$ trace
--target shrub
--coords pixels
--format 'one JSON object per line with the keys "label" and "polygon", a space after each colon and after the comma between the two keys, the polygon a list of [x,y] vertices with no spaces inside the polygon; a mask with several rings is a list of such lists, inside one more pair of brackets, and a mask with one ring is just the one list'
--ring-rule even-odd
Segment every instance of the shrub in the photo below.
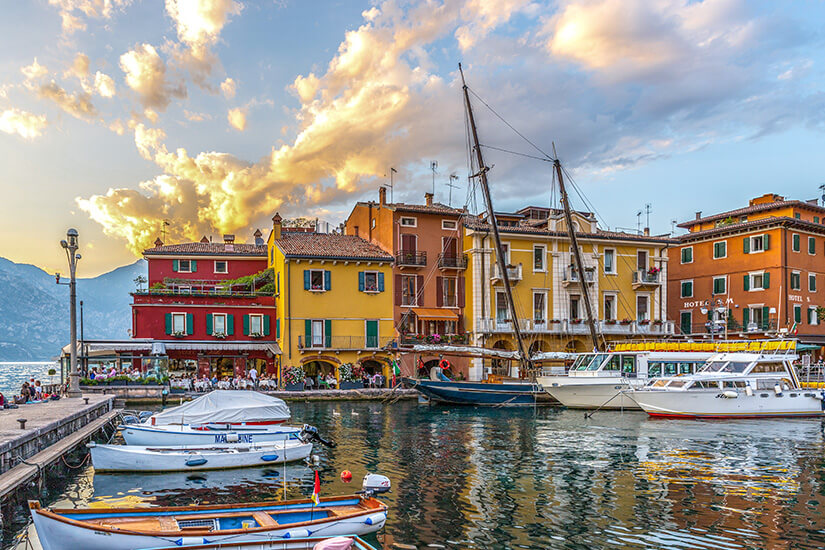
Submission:
{"label": "shrub", "polygon": [[284,383],[290,385],[303,383],[305,377],[305,373],[303,368],[299,366],[294,367],[290,367],[284,370],[283,375],[283,379]]}

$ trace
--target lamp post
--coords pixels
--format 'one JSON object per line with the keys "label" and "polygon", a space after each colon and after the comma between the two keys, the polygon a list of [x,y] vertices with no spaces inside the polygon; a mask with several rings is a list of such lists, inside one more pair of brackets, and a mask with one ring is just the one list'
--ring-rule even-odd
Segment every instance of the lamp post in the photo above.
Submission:
{"label": "lamp post", "polygon": [[81,259],[81,255],[77,253],[79,247],[78,242],[78,231],[72,228],[67,231],[67,239],[59,241],[62,247],[66,252],[70,271],[70,330],[71,334],[70,363],[68,390],[67,394],[69,398],[78,397],[82,396],[79,385],[79,377],[77,361],[77,337],[76,314],[76,271],[77,261]]}

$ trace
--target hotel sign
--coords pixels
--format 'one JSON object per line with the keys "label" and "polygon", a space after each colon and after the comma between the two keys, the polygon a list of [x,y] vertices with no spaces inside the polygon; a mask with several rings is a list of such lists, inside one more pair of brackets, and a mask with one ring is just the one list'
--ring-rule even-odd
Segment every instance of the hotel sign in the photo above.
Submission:
{"label": "hotel sign", "polygon": [[[685,301],[682,307],[686,309],[698,307],[711,307],[716,304],[716,300],[696,300],[692,301]],[[724,305],[729,305],[733,304],[733,298],[728,298],[722,301]]]}

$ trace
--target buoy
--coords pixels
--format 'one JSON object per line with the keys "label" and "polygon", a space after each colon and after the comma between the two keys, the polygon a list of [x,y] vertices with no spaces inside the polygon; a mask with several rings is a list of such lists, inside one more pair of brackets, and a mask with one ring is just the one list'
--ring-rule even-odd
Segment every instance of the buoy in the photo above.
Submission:
{"label": "buoy", "polygon": [[344,470],[341,474],[341,480],[345,483],[350,483],[353,477],[352,473],[348,470]]}

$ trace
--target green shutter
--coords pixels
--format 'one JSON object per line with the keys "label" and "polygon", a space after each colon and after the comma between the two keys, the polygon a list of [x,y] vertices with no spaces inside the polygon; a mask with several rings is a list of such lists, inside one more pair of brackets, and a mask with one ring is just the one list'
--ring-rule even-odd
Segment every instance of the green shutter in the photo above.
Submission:
{"label": "green shutter", "polygon": [[815,275],[811,274],[809,274],[809,280],[808,284],[810,293],[811,292],[815,292],[816,290],[816,279]]}
{"label": "green shutter", "polygon": [[743,328],[746,329],[750,321],[750,312],[748,308],[744,308],[743,311]]}
{"label": "green shutter", "polygon": [[743,251],[746,255],[750,253],[750,238],[746,236],[743,240]]}
{"label": "green shutter", "polygon": [[172,314],[170,313],[166,313],[165,318],[165,332],[168,336],[172,334]]}
{"label": "green shutter", "polygon": [[365,272],[361,271],[359,272],[358,273],[358,289],[361,293],[365,291]]}
{"label": "green shutter", "polygon": [[193,314],[191,313],[187,313],[186,316],[186,331],[187,335],[192,335],[194,331],[194,327]]}
{"label": "green shutter", "polygon": [[233,335],[234,333],[234,315],[232,314],[227,314],[226,330],[227,330],[226,334],[229,335]]}
{"label": "green shutter", "polygon": [[310,347],[312,342],[312,321],[308,319],[305,322],[305,338],[304,347]]}
{"label": "green shutter", "polygon": [[764,234],[763,237],[763,248],[765,251],[769,250],[770,246],[769,247],[770,235],[768,234]]}
{"label": "green shutter", "polygon": [[276,318],[275,323],[275,333],[276,339],[280,339],[281,335],[280,328],[280,318]]}
{"label": "green shutter", "polygon": [[249,315],[247,314],[243,316],[243,334],[248,336],[249,334]]}
{"label": "green shutter", "polygon": [[206,331],[208,335],[212,335],[214,331],[213,330],[213,315],[211,314],[207,314],[206,317]]}
{"label": "green shutter", "polygon": [[309,290],[310,288],[310,271],[308,270],[304,270],[304,290]]}
{"label": "green shutter", "polygon": [[384,284],[384,273],[379,271],[378,276],[378,291],[383,293],[385,289]]}
{"label": "green shutter", "polygon": [[800,251],[800,237],[797,233],[792,236],[792,247],[793,251],[797,252]]}
{"label": "green shutter", "polygon": [[769,272],[764,272],[763,275],[763,289],[768,289],[770,285],[769,286],[770,280],[770,276]]}
{"label": "green shutter", "polygon": [[190,263],[190,269],[192,273],[195,273],[197,270],[197,261],[195,260],[191,260]]}
{"label": "green shutter", "polygon": [[270,316],[268,315],[263,315],[263,335],[265,336],[269,336],[270,334]]}
{"label": "green shutter", "polygon": [[770,308],[767,306],[763,306],[762,311],[762,330],[766,330],[770,328],[769,318],[769,314]]}
{"label": "green shutter", "polygon": [[750,275],[746,274],[744,276],[744,287],[743,287],[745,291],[749,291],[750,289]]}
{"label": "green shutter", "polygon": [[327,318],[324,322],[324,330],[325,334],[324,335],[325,340],[324,343],[326,348],[331,348],[331,338],[332,334],[331,325],[331,320]]}
{"label": "green shutter", "polygon": [[173,272],[178,272],[179,268],[179,261],[177,260],[173,260]]}
{"label": "green shutter", "polygon": [[802,321],[801,316],[801,307],[797,306],[794,306],[794,318],[795,322],[801,324]]}
{"label": "green shutter", "polygon": [[331,273],[329,270],[325,270],[324,273],[324,290],[327,291],[331,290]]}
{"label": "green shutter", "polygon": [[680,329],[683,334],[690,334],[692,329],[691,325],[692,323],[692,316],[690,312],[681,312],[680,317]]}
{"label": "green shutter", "polygon": [[366,320],[366,348],[374,348],[378,347],[378,320]]}
{"label": "green shutter", "polygon": [[814,237],[809,237],[808,240],[808,250],[809,254],[815,254],[815,250],[816,246]]}

